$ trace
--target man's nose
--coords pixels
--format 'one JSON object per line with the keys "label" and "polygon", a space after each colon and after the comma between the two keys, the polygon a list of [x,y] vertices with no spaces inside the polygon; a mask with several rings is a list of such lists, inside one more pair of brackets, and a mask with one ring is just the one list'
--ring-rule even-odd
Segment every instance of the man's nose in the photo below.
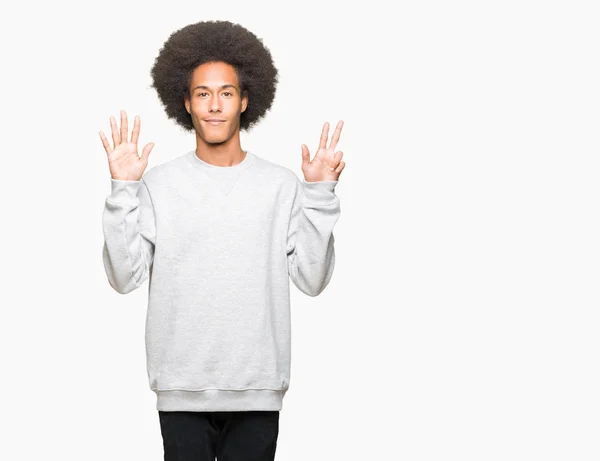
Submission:
{"label": "man's nose", "polygon": [[219,98],[218,97],[214,97],[211,99],[210,106],[210,110],[214,112],[215,111],[220,111],[221,109],[221,102]]}

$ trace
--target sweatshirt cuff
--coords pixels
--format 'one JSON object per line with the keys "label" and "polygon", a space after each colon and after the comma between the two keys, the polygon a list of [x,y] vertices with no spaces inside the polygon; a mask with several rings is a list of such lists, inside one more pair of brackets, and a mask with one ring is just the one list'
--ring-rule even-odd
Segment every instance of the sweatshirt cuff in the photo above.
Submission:
{"label": "sweatshirt cuff", "polygon": [[137,181],[125,180],[118,180],[111,178],[111,191],[110,198],[112,201],[120,203],[137,204],[139,200],[138,197],[138,192],[141,185],[141,180]]}
{"label": "sweatshirt cuff", "polygon": [[331,205],[337,202],[338,198],[334,191],[338,181],[325,181],[309,182],[303,181],[305,203],[306,202],[315,205],[324,206]]}

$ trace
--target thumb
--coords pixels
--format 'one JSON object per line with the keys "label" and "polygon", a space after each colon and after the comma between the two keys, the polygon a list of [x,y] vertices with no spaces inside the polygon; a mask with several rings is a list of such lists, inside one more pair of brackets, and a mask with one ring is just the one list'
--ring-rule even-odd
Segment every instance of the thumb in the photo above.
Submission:
{"label": "thumb", "polygon": [[154,146],[154,143],[148,143],[143,149],[142,154],[142,158],[145,160],[143,161],[148,161],[149,155]]}
{"label": "thumb", "polygon": [[311,162],[310,161],[310,154],[307,146],[303,144],[301,145],[302,149],[302,162],[303,164]]}

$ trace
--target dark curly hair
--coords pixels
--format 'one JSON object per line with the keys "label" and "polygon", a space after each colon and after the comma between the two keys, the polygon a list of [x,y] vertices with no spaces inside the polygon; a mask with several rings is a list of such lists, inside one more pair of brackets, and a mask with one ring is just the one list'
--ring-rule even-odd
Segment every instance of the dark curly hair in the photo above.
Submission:
{"label": "dark curly hair", "polygon": [[152,85],[155,89],[168,117],[186,130],[193,132],[194,128],[191,115],[185,109],[184,98],[191,98],[190,87],[193,71],[201,64],[218,61],[226,62],[235,68],[240,84],[240,95],[247,93],[249,99],[247,109],[241,113],[240,130],[247,130],[260,120],[270,108],[274,100],[278,79],[278,71],[274,64],[270,51],[264,45],[261,39],[242,26],[228,21],[215,21],[200,22],[186,26],[171,34],[160,50],[151,70]]}

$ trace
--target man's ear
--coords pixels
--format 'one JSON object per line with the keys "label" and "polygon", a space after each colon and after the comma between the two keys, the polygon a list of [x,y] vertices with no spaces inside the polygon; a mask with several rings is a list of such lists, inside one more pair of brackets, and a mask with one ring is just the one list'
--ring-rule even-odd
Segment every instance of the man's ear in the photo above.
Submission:
{"label": "man's ear", "polygon": [[246,110],[248,103],[248,92],[246,91],[243,92],[241,108],[241,112],[243,112]]}

